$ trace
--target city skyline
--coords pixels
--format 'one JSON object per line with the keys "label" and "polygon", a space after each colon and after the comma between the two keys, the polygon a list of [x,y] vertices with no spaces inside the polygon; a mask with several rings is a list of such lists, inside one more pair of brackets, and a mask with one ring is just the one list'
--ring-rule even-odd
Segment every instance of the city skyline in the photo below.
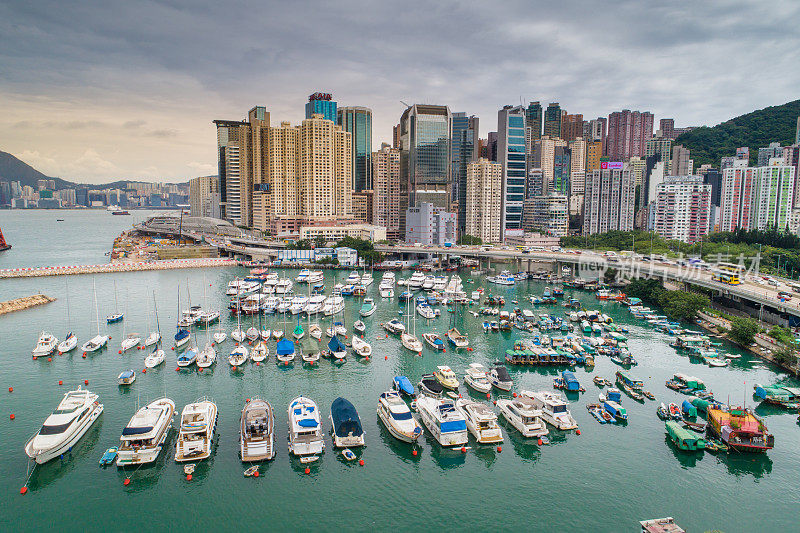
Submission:
{"label": "city skyline", "polygon": [[[389,141],[406,102],[442,105],[478,117],[486,126],[479,136],[485,138],[503,105],[559,102],[563,110],[589,118],[627,109],[652,112],[656,120],[674,117],[676,126],[712,125],[750,111],[794,99],[799,74],[790,65],[798,39],[791,26],[799,7],[786,1],[767,11],[755,2],[732,5],[716,2],[695,6],[690,13],[683,5],[634,6],[595,13],[580,1],[557,6],[509,3],[505,10],[479,6],[437,7],[429,17],[419,17],[422,3],[400,11],[380,5],[364,10],[350,2],[313,8],[329,21],[324,27],[305,17],[310,6],[252,4],[235,10],[216,4],[203,8],[154,5],[145,10],[122,4],[93,9],[86,7],[58,7],[59,21],[48,16],[55,9],[44,2],[33,5],[0,5],[0,32],[6,45],[0,66],[6,74],[0,82],[0,96],[6,112],[0,119],[1,147],[48,175],[92,184],[121,179],[179,181],[216,172],[214,117],[243,118],[240,110],[263,104],[276,120],[299,123],[304,116],[305,96],[318,90],[333,94],[340,107],[365,106],[373,111],[372,150]],[[360,36],[358,46],[330,33],[346,23]],[[507,49],[537,50],[511,65],[499,60]],[[755,78],[744,74],[760,67],[767,55],[774,61]],[[402,56],[388,43],[409,42]],[[480,39],[455,38],[466,27]],[[758,37],[767,31],[778,40]],[[513,23],[502,15],[514,11]]]}

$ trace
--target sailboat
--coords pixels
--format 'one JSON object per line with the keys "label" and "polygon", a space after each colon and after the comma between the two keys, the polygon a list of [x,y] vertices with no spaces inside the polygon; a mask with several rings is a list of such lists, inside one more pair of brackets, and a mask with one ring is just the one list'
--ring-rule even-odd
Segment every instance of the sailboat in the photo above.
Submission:
{"label": "sailboat", "polygon": [[67,328],[68,332],[65,338],[57,347],[59,354],[66,353],[74,349],[77,345],[77,337],[70,329],[69,293],[68,284],[66,281],[66,297],[67,319]]}
{"label": "sailboat", "polygon": [[[240,316],[241,318],[241,310],[237,314],[237,328],[231,332],[231,338],[238,343],[242,342],[245,338],[245,332],[242,330]],[[240,296],[237,292],[237,309],[241,308]]]}
{"label": "sailboat", "polygon": [[221,327],[221,322],[219,322],[218,325],[217,331],[214,332],[213,337],[214,340],[216,344],[220,344],[226,340],[227,338],[227,333],[222,330]]}
{"label": "sailboat", "polygon": [[414,333],[410,333],[409,331],[411,324],[409,324],[405,331],[402,332],[400,336],[402,345],[409,350],[418,354],[422,352],[423,346],[420,340],[417,338],[415,333],[416,329],[416,314],[414,314],[411,305],[407,305],[409,321],[411,321],[411,315],[413,314],[413,324]]}
{"label": "sailboat", "polygon": [[[156,331],[151,331],[148,335],[144,342],[144,346],[147,347],[157,344],[161,340],[161,336],[160,331],[157,326]],[[148,331],[150,327],[150,316],[147,312],[148,322]],[[153,292],[154,304],[155,306],[155,296]]]}
{"label": "sailboat", "polygon": [[309,337],[302,343],[300,348],[302,361],[311,365],[318,361],[321,355],[318,342],[321,338],[322,334],[321,328],[316,324],[311,325],[310,320],[311,313],[307,313],[308,323]]}
{"label": "sailboat", "polygon": [[123,314],[118,312],[118,305],[117,294],[116,281],[114,281],[115,310],[114,313],[108,315],[106,318],[108,324],[115,323],[123,320],[124,316]]}
{"label": "sailboat", "polygon": [[[128,350],[136,346],[140,343],[141,339],[137,333],[133,333],[126,335],[126,323],[123,322],[123,339],[121,343],[121,350],[123,353]],[[127,296],[126,298],[126,312],[127,310]]]}
{"label": "sailboat", "polygon": [[249,353],[247,347],[243,344],[239,344],[229,355],[229,363],[234,369],[244,364],[247,360]]}
{"label": "sailboat", "polygon": [[298,323],[296,327],[294,329],[292,335],[296,340],[298,340],[302,339],[305,334],[305,332],[298,318]]}
{"label": "sailboat", "polygon": [[175,343],[175,347],[181,347],[189,341],[190,337],[190,332],[185,328],[180,325],[181,316],[180,295],[180,288],[178,285],[178,316],[177,329],[176,333],[174,337]]}
{"label": "sailboat", "polygon": [[[209,326],[214,321],[213,317],[211,320],[200,320],[205,325],[206,335],[206,343],[203,349],[199,354],[197,358],[196,363],[199,368],[207,368],[211,366],[216,362],[217,354],[210,337]],[[203,277],[204,296],[203,307],[207,310],[207,301],[205,275]],[[210,316],[205,310],[206,316]]]}
{"label": "sailboat", "polygon": [[276,358],[279,363],[287,363],[293,361],[295,357],[295,344],[290,340],[285,338],[278,341],[276,351]]}
{"label": "sailboat", "polygon": [[85,343],[80,349],[84,352],[94,352],[106,346],[109,339],[108,335],[100,335],[99,318],[99,310],[98,306],[95,281],[93,279],[93,295],[95,308],[97,335]]}
{"label": "sailboat", "polygon": [[165,352],[161,345],[161,338],[160,327],[158,319],[155,296],[155,292],[153,291],[154,310],[156,322],[156,332],[158,339],[155,344],[155,348],[153,350],[145,359],[145,368],[153,368],[164,362],[165,358]]}

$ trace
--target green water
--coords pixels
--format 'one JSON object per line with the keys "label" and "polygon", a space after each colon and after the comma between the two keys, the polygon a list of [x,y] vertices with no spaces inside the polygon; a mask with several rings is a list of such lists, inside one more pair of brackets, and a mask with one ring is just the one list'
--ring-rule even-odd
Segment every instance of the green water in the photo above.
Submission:
{"label": "green water", "polygon": [[[109,326],[111,348],[82,360],[80,352],[33,362],[29,354],[41,329],[49,329],[61,340],[66,332],[66,281],[69,285],[71,325],[82,343],[92,334],[92,280],[96,281],[101,317],[114,308],[113,283],[116,279],[121,309],[127,305],[125,329],[145,334],[154,290],[165,339],[174,333],[179,283],[184,307],[187,279],[193,302],[202,304],[204,287],[209,306],[225,307],[224,285],[244,269],[226,268],[0,281],[0,300],[41,291],[59,299],[53,304],[0,317],[0,500],[5,503],[0,519],[0,531],[52,528],[71,530],[160,530],[178,523],[189,528],[231,529],[253,525],[275,530],[385,529],[420,530],[451,526],[475,531],[488,529],[554,531],[637,531],[637,520],[672,515],[686,530],[758,531],[797,530],[800,460],[796,416],[766,405],[757,408],[776,437],[776,447],[765,455],[719,455],[680,452],[666,440],[663,423],[655,415],[656,404],[686,398],[663,385],[675,371],[701,377],[718,398],[751,404],[753,383],[793,382],[773,368],[754,370],[748,355],[721,370],[694,363],[667,346],[669,338],[636,321],[618,303],[598,303],[591,294],[566,290],[589,308],[600,308],[631,330],[629,346],[640,364],[632,370],[659,399],[642,404],[624,399],[630,420],[627,426],[600,425],[586,412],[585,403],[596,401],[598,390],[590,381],[596,373],[612,379],[617,367],[602,355],[591,373],[579,367],[575,374],[588,391],[569,400],[582,434],[551,432],[552,444],[540,447],[506,427],[502,452],[473,443],[467,454],[440,448],[426,432],[414,457],[409,446],[392,439],[379,423],[375,411],[378,395],[388,388],[392,377],[401,373],[415,381],[441,363],[449,364],[461,378],[469,362],[489,364],[525,333],[517,332],[485,334],[480,327],[482,320],[464,312],[454,320],[468,335],[475,352],[436,354],[426,348],[421,358],[401,349],[398,338],[385,338],[379,324],[398,315],[398,302],[380,301],[376,281],[368,290],[378,303],[378,311],[367,322],[367,339],[377,355],[367,364],[350,357],[340,368],[323,359],[317,368],[279,367],[273,361],[234,372],[224,359],[233,345],[229,339],[220,350],[221,361],[209,372],[175,371],[175,352],[169,351],[166,365],[142,375],[144,351],[116,354],[124,325]],[[122,485],[129,472],[97,466],[104,449],[115,444],[140,399],[143,404],[167,391],[179,410],[203,394],[214,398],[219,407],[218,439],[213,458],[200,464],[191,482],[185,481],[181,466],[173,461],[175,430],[157,463],[134,472],[129,486]],[[54,236],[56,211],[0,212],[0,226],[15,248],[0,256],[0,268],[27,264],[101,263],[113,237],[132,222],[102,213],[68,213]],[[366,464],[347,463],[332,451],[326,434],[326,452],[308,476],[286,451],[288,401],[301,393],[319,404],[327,432],[330,403],[339,395],[350,399],[359,411],[366,434],[367,447],[357,452]],[[27,477],[24,445],[67,390],[86,380],[105,406],[104,414],[67,457],[35,468],[26,496],[18,494]],[[259,395],[275,407],[277,458],[263,468],[260,479],[244,478],[238,455],[238,418],[245,399]],[[509,368],[517,389],[550,390],[557,370]],[[544,284],[526,281],[512,288],[486,287],[490,292],[523,302],[528,294],[541,294]],[[452,318],[446,313],[427,324],[417,319],[417,333],[446,330]],[[116,386],[116,375],[128,367],[138,371],[136,382],[127,390]],[[361,300],[349,298],[344,316],[349,328],[356,319]],[[266,327],[293,328],[274,315],[265,319]],[[236,325],[225,312],[222,324],[229,333]],[[197,343],[204,343],[206,334],[197,331]],[[539,307],[560,314],[560,306]],[[331,286],[334,273],[328,272],[325,285]]]}

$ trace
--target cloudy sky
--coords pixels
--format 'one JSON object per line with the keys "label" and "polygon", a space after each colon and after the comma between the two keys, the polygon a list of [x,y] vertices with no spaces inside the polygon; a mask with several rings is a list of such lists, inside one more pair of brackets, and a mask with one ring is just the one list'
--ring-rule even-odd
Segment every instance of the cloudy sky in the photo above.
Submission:
{"label": "cloudy sky", "polygon": [[620,1],[406,1],[400,2],[230,0],[141,2],[124,0],[70,2],[0,0],[0,150],[9,151],[47,174],[72,180],[98,183],[115,179],[180,180],[216,172],[214,118],[241,119],[254,104],[266,105],[274,121],[300,122],[308,94],[317,91],[331,92],[340,105],[364,105],[374,109],[374,146],[391,139],[391,130],[408,102],[445,104],[481,118],[481,137],[496,129],[496,110],[504,104],[559,101],[565,110],[592,118],[623,108],[650,110],[659,118],[674,117],[678,126],[716,123],[758,108],[800,98],[800,69],[798,65],[800,3],[794,0]]}

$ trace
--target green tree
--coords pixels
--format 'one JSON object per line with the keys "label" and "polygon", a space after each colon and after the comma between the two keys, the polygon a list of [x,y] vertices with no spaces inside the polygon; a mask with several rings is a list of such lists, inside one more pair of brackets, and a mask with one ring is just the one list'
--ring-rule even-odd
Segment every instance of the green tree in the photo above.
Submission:
{"label": "green tree", "polygon": [[735,342],[741,345],[746,346],[752,343],[755,336],[760,330],[758,323],[756,321],[749,318],[741,317],[733,317],[731,321],[731,328],[728,334],[728,337]]}
{"label": "green tree", "polygon": [[692,321],[696,318],[697,312],[710,305],[710,300],[704,295],[689,292],[675,291],[665,291],[659,296],[659,303],[664,310],[665,314],[671,318],[678,320]]}
{"label": "green tree", "polygon": [[461,236],[457,244],[471,246],[481,245],[482,241],[480,238],[465,234]]}

